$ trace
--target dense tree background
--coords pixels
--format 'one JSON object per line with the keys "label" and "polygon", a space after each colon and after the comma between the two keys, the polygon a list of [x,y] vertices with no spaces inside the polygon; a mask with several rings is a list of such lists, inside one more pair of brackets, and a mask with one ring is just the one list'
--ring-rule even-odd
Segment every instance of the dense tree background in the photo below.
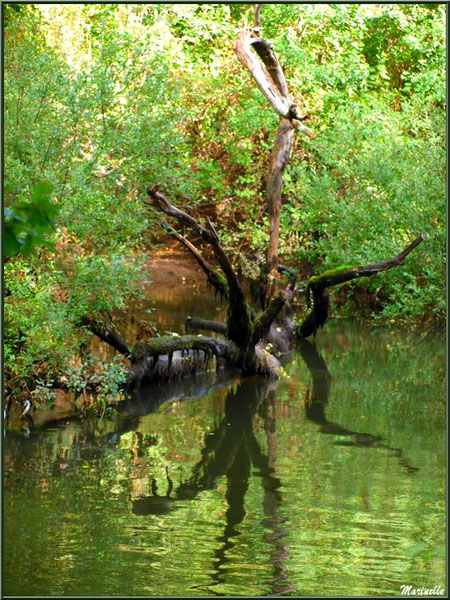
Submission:
{"label": "dense tree background", "polygon": [[[144,263],[159,240],[158,221],[141,202],[146,188],[160,182],[175,203],[212,219],[227,251],[237,258],[244,251],[265,253],[268,237],[265,197],[265,175],[278,119],[236,59],[231,45],[238,32],[253,21],[252,5],[43,5],[3,5],[5,45],[5,360],[8,386],[17,392],[27,385],[41,394],[54,378],[64,376],[75,391],[84,383],[82,371],[94,361],[102,395],[115,394],[124,372],[119,363],[102,363],[90,355],[80,367],[72,358],[84,352],[91,333],[81,326],[84,317],[107,319],[139,296],[148,274]],[[445,307],[445,6],[430,3],[382,5],[275,5],[262,7],[263,35],[273,42],[290,86],[317,138],[311,140],[298,135],[284,180],[280,254],[283,261],[298,268],[302,278],[342,264],[363,264],[390,257],[423,231],[427,239],[402,268],[342,288],[335,296],[341,315],[358,315],[383,323],[402,321],[410,325],[433,326],[443,324]]]}

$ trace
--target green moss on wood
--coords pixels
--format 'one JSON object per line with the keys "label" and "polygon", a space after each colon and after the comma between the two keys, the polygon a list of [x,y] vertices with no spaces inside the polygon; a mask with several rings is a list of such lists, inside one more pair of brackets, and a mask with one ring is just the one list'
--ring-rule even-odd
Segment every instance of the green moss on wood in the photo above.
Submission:
{"label": "green moss on wood", "polygon": [[216,290],[220,295],[226,297],[224,298],[229,298],[229,293],[228,284],[225,276],[216,270],[211,270],[208,276],[208,281]]}
{"label": "green moss on wood", "polygon": [[325,271],[320,275],[314,276],[309,279],[308,284],[312,286],[317,285],[323,282],[332,281],[340,276],[345,271],[352,271],[355,269],[359,268],[359,265],[343,265],[334,269],[330,269]]}

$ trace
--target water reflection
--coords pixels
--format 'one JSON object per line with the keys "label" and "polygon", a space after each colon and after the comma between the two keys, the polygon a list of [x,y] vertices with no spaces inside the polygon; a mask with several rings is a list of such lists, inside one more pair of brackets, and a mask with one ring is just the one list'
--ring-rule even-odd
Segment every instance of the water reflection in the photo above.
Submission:
{"label": "water reflection", "polygon": [[420,469],[411,465],[405,457],[402,449],[385,444],[382,437],[367,433],[353,431],[327,419],[325,412],[330,393],[332,379],[325,362],[318,352],[315,346],[307,340],[300,340],[297,347],[312,377],[312,388],[308,389],[305,405],[305,413],[307,418],[320,426],[320,433],[349,437],[347,440],[336,440],[334,445],[378,448],[387,450],[398,459],[400,464],[408,475],[412,475]]}
{"label": "water reflection", "polygon": [[[186,501],[192,501],[203,491],[216,488],[219,478],[226,477],[226,500],[228,505],[223,532],[216,539],[217,545],[212,566],[212,584],[207,590],[214,592],[214,587],[226,582],[230,553],[240,532],[239,526],[246,516],[245,501],[253,466],[255,476],[260,478],[264,492],[263,509],[265,517],[262,524],[267,531],[263,539],[271,545],[269,560],[273,570],[271,593],[276,595],[290,593],[296,588],[290,582],[286,571],[289,549],[287,542],[288,530],[282,526],[286,519],[282,515],[282,483],[276,473],[276,444],[275,391],[278,383],[256,378],[242,380],[228,391],[225,402],[224,414],[213,430],[205,433],[205,443],[201,453],[201,458],[192,469],[191,476],[175,487],[166,465],[167,488],[165,494],[159,494],[155,478],[151,480],[151,494],[132,500],[132,512],[137,515],[162,515],[171,512]],[[326,410],[330,394],[332,378],[325,362],[313,344],[303,339],[298,345],[298,349],[312,377],[312,385],[308,388],[304,405],[306,419],[320,426],[319,432],[326,435],[342,436],[348,439],[335,441],[335,445],[383,449],[395,456],[408,475],[412,475],[419,470],[410,464],[405,457],[402,449],[385,444],[382,437],[374,434],[352,430],[327,419]],[[179,386],[184,387],[184,397],[205,395],[213,389],[230,383],[225,372],[220,380],[212,383],[214,376],[206,374],[194,379],[187,395],[185,381],[168,386],[151,385],[137,392],[131,403],[123,404],[123,410],[132,410],[134,414],[147,414],[156,411],[164,402],[180,396]],[[254,419],[257,412],[263,420],[267,446],[267,451],[263,451],[254,433]],[[142,437],[136,439],[135,448],[140,448]]]}
{"label": "water reflection", "polygon": [[[274,408],[276,384],[265,379],[246,379],[227,392],[223,417],[215,428],[207,434],[201,458],[193,468],[191,476],[175,488],[166,468],[168,485],[165,496],[158,495],[156,481],[152,479],[152,494],[133,501],[132,513],[141,515],[164,514],[176,508],[178,501],[194,500],[202,491],[216,488],[218,479],[226,477],[226,499],[228,506],[225,515],[225,524],[222,534],[216,538],[217,545],[212,566],[213,586],[224,583],[227,575],[228,554],[235,544],[235,539],[240,533],[239,527],[246,514],[244,500],[248,489],[252,466],[256,469],[256,474],[261,480],[264,491],[263,507],[265,518],[262,524],[268,531],[264,539],[273,546],[268,560],[273,567],[272,594],[279,594],[294,590],[294,586],[288,583],[285,564],[289,548],[283,540],[289,532],[281,526],[285,519],[279,513],[282,497],[280,490],[281,483],[275,474],[276,446]],[[265,454],[254,434],[253,421],[259,407],[264,419],[268,450]],[[146,405],[151,410],[155,405],[151,402]],[[207,589],[214,592],[214,586]]]}
{"label": "water reflection", "polygon": [[[32,431],[29,437],[8,434],[4,442],[7,593],[13,595],[155,595],[289,595],[334,596],[352,591],[356,595],[395,595],[406,580],[431,588],[443,578],[443,522],[445,510],[442,414],[431,400],[437,396],[439,368],[430,358],[421,374],[412,353],[386,335],[372,339],[353,336],[347,353],[338,349],[335,335],[325,348],[329,369],[317,349],[308,342],[301,343],[287,370],[294,377],[275,384],[263,379],[242,379],[224,371],[218,381],[214,372],[165,386],[149,385],[121,407],[122,414],[112,420],[54,423]],[[39,571],[34,567],[35,557],[40,556]],[[420,354],[433,357],[432,348]],[[378,403],[380,387],[386,391]]]}
{"label": "water reflection", "polygon": [[229,386],[238,381],[239,379],[234,371],[230,369],[221,369],[216,372],[215,370],[202,373],[198,373],[191,377],[160,383],[143,383],[139,389],[133,391],[130,397],[126,400],[118,404],[118,411],[128,415],[143,416],[157,412],[160,407],[164,404],[173,401],[187,400],[194,398],[201,398],[210,394],[213,390]]}

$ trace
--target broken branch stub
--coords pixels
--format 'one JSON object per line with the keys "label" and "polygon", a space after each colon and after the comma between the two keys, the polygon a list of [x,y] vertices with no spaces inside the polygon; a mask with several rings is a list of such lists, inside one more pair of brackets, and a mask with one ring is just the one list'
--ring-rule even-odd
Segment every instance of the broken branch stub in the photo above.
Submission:
{"label": "broken branch stub", "polygon": [[[291,102],[283,72],[269,42],[261,38],[252,38],[251,30],[245,30],[239,33],[234,44],[234,49],[238,59],[245,68],[249,71],[262,93],[279,116],[290,120],[295,129],[304,133],[310,137],[314,137],[311,131],[300,122],[306,117],[298,112],[296,102]],[[263,65],[251,51],[251,45],[255,45],[255,50],[264,62]]]}

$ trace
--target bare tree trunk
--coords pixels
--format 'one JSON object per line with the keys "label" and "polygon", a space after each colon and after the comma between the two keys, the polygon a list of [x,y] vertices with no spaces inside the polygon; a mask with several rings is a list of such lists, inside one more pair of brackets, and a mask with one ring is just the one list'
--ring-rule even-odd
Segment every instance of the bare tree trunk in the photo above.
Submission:
{"label": "bare tree trunk", "polygon": [[289,160],[292,140],[294,130],[290,121],[284,118],[280,118],[275,144],[272,151],[270,161],[270,170],[267,182],[266,193],[270,231],[270,236],[269,245],[267,253],[267,282],[265,294],[265,306],[274,297],[277,287],[278,261],[279,236],[280,224],[281,197],[283,182],[282,178],[284,170]]}
{"label": "bare tree trunk", "polygon": [[[261,294],[264,309],[276,294],[277,283],[281,196],[283,183],[282,176],[290,157],[291,146],[294,129],[299,129],[313,138],[311,131],[300,123],[307,117],[299,114],[296,103],[291,99],[283,71],[269,41],[259,37],[260,25],[260,5],[255,5],[255,24],[252,32],[245,30],[238,35],[235,44],[235,51],[239,60],[249,71],[263,94],[280,117],[275,143],[271,155],[266,190],[267,206],[270,229],[270,234],[265,273],[265,291]],[[258,61],[256,57],[250,50],[251,45],[263,63]]]}

